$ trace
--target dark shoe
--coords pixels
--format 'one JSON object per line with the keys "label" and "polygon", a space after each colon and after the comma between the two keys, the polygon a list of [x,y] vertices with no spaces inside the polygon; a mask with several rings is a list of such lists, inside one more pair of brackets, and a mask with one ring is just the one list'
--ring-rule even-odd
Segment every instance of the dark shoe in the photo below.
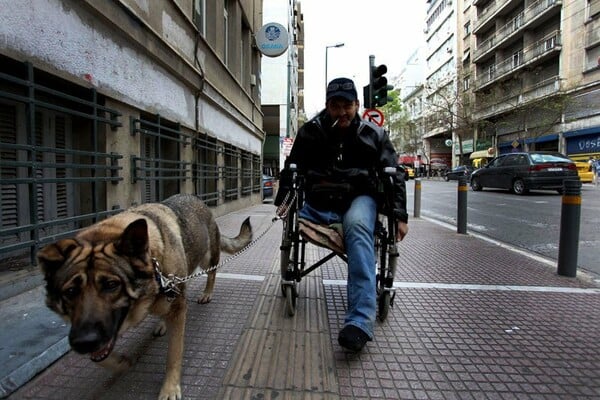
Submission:
{"label": "dark shoe", "polygon": [[355,352],[359,352],[365,346],[366,342],[370,340],[368,335],[364,331],[357,327],[353,325],[346,325],[340,332],[338,338],[338,343],[343,347],[351,351]]}

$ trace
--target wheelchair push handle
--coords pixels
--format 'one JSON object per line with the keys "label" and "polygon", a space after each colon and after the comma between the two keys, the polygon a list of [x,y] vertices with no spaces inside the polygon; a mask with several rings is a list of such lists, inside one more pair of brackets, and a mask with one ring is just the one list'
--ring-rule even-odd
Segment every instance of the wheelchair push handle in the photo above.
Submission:
{"label": "wheelchair push handle", "polygon": [[384,169],[384,173],[391,176],[395,175],[397,172],[397,168],[395,167],[385,167]]}

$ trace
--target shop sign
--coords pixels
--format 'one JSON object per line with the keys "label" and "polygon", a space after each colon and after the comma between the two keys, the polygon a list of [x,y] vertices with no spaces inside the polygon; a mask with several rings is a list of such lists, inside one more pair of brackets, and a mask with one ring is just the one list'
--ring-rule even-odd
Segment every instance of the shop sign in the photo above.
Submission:
{"label": "shop sign", "polygon": [[276,23],[267,23],[260,28],[256,35],[256,41],[259,51],[266,56],[271,57],[276,57],[281,55],[287,50],[289,43],[287,30],[283,25]]}

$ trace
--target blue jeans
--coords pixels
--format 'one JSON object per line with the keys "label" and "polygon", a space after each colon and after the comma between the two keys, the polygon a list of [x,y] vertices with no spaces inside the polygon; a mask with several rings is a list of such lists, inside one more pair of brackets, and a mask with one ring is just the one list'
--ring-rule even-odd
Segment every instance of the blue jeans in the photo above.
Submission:
{"label": "blue jeans", "polygon": [[345,249],[348,260],[348,279],[347,286],[348,308],[345,320],[344,326],[353,325],[361,329],[372,339],[374,322],[376,317],[376,273],[374,247],[374,236],[377,214],[377,208],[375,200],[369,196],[363,195],[355,198],[346,212],[342,215],[336,212],[316,210],[307,203],[299,212],[299,217],[307,219],[315,223],[323,224],[342,223],[343,228]]}

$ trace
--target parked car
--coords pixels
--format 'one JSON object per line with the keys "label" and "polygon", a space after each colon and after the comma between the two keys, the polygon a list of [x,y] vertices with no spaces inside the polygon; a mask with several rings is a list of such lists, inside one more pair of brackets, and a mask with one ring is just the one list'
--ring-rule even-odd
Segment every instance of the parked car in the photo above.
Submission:
{"label": "parked car", "polygon": [[472,191],[479,191],[486,187],[508,189],[517,194],[521,195],[525,194],[530,190],[541,189],[556,190],[561,194],[563,190],[564,180],[571,179],[579,179],[575,163],[564,155],[554,152],[520,152],[501,155],[493,159],[485,166],[472,172],[470,180]]}
{"label": "parked car", "polygon": [[593,181],[593,177],[592,164],[591,164],[587,161],[575,161],[575,163],[580,180],[584,183],[592,183]]}
{"label": "parked car", "polygon": [[272,197],[273,193],[274,177],[264,174],[262,176],[262,198],[263,200],[268,197]]}
{"label": "parked car", "polygon": [[457,180],[462,176],[466,177],[468,181],[471,174],[474,170],[475,169],[471,166],[466,165],[463,165],[455,167],[451,170],[446,172],[444,176],[445,181],[453,180]]}

